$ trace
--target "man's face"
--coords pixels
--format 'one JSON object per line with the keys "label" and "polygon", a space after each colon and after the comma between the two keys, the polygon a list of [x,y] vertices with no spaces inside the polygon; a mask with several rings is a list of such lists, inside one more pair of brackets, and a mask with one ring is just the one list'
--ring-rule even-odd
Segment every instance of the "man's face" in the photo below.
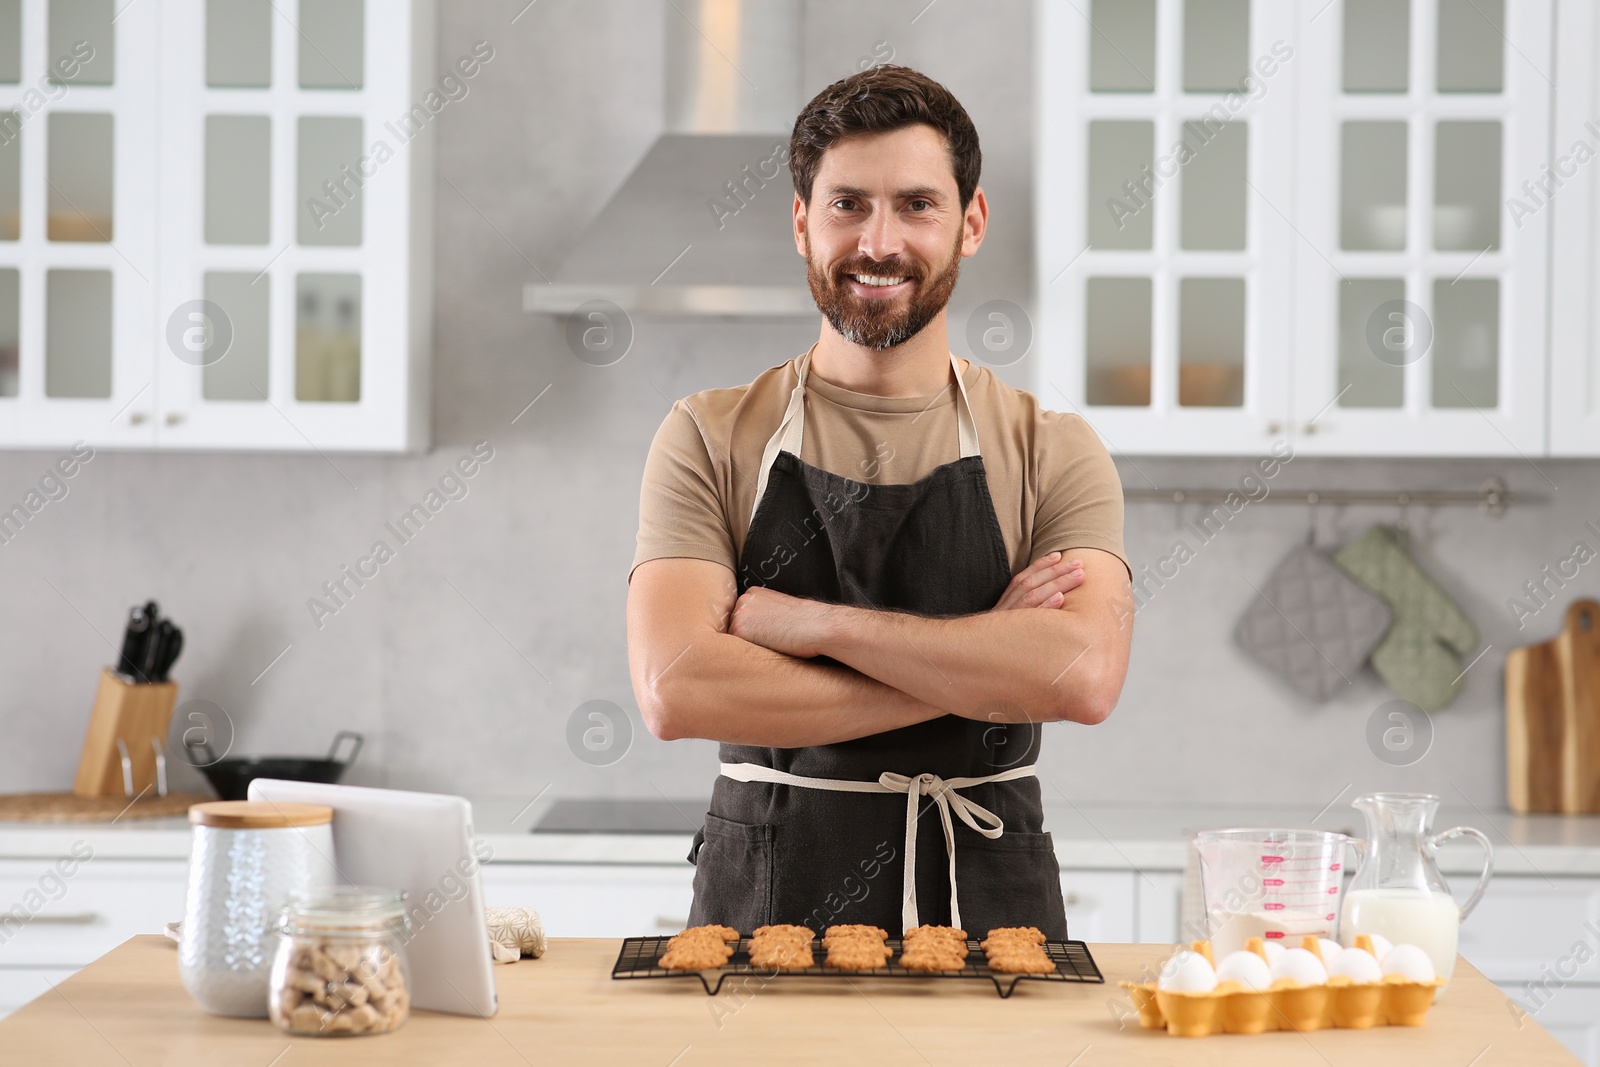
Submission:
{"label": "man's face", "polygon": [[[955,287],[961,257],[975,252],[982,233],[982,193],[976,194],[968,212],[963,213],[949,155],[942,134],[927,125],[919,125],[881,134],[856,135],[839,141],[825,152],[814,181],[810,206],[796,205],[796,223],[807,264],[808,285],[819,308],[835,330],[850,342],[875,350],[894,348],[915,336],[944,309]],[[975,229],[967,223],[974,211],[980,216]]]}

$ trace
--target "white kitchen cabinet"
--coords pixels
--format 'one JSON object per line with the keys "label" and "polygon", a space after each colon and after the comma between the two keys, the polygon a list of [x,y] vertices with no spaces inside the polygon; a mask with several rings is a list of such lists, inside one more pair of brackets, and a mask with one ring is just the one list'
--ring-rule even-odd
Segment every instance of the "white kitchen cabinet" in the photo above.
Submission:
{"label": "white kitchen cabinet", "polygon": [[1064,870],[1062,874],[1062,887],[1065,900],[1069,938],[1089,942],[1129,942],[1134,940],[1134,876],[1133,872]]}
{"label": "white kitchen cabinet", "polygon": [[1183,875],[1177,872],[1155,871],[1138,871],[1135,882],[1136,902],[1136,922],[1133,940],[1143,943],[1176,944],[1189,939],[1182,937],[1181,924]]}
{"label": "white kitchen cabinet", "polygon": [[688,864],[665,866],[489,863],[482,868],[487,906],[528,907],[538,912],[547,935],[557,937],[619,937],[674,933],[686,927],[693,894],[694,867]]}
{"label": "white kitchen cabinet", "polygon": [[0,65],[13,77],[0,83],[0,446],[61,446],[83,439],[97,446],[147,447],[154,442],[153,398],[157,232],[153,206],[156,191],[159,5],[128,8],[113,26],[111,3],[48,4],[33,0],[3,11],[12,24],[0,27]]}
{"label": "white kitchen cabinet", "polygon": [[1041,84],[1038,174],[1039,396],[1086,416],[1114,451],[1131,454],[1262,454],[1281,436],[1306,455],[1540,455],[1550,451],[1551,397],[1584,383],[1599,400],[1588,345],[1553,363],[1547,336],[1551,211],[1514,211],[1511,199],[1550,157],[1549,126],[1557,101],[1548,67],[1556,39],[1555,0],[1417,0],[1409,4],[1098,0],[1084,12],[1050,3],[1038,5]]}
{"label": "white kitchen cabinet", "polygon": [[1555,63],[1559,75],[1550,171],[1532,177],[1536,184],[1532,194],[1521,190],[1518,195],[1554,218],[1551,285],[1550,453],[1557,456],[1600,456],[1600,360],[1596,359],[1597,323],[1591,309],[1600,301],[1600,266],[1593,253],[1600,238],[1600,183],[1595,172],[1595,156],[1600,153],[1600,80],[1595,76],[1596,57],[1600,55],[1600,13],[1587,0],[1560,0]]}
{"label": "white kitchen cabinet", "polygon": [[1522,986],[1506,983],[1496,983],[1501,991],[1517,1002],[1513,1010],[1525,1026],[1529,1020],[1545,1028],[1586,1067],[1600,1067],[1600,988],[1571,986],[1562,989],[1548,997],[1541,997],[1536,1001],[1530,1000]]}
{"label": "white kitchen cabinet", "polygon": [[1460,930],[1459,952],[1517,1003],[1521,1012],[1548,1030],[1587,1066],[1600,1067],[1600,878],[1501,876],[1494,877],[1483,899]]}
{"label": "white kitchen cabinet", "polygon": [[[62,447],[81,439],[94,446],[323,451],[401,451],[426,447],[430,384],[433,126],[446,100],[435,84],[432,0],[299,0],[173,0],[157,5],[114,5],[111,0],[20,0],[20,78],[0,87],[0,112],[37,106],[0,151],[0,447]],[[44,97],[34,90],[58,52],[82,38],[96,51],[75,81]],[[106,179],[77,164],[105,158]],[[483,56],[462,57],[476,74]],[[100,124],[77,132],[86,115]],[[60,163],[62,144],[76,154]]]}
{"label": "white kitchen cabinet", "polygon": [[[1331,455],[1535,455],[1545,450],[1549,213],[1510,214],[1511,198],[1548,158],[1553,86],[1548,70],[1555,26],[1551,0],[1486,0],[1476,8],[1455,0],[1417,0],[1409,5],[1409,23],[1393,24],[1393,6],[1340,3],[1321,16],[1303,4],[1296,60],[1302,97],[1297,129],[1300,250],[1296,270],[1294,441],[1298,452]],[[1376,53],[1397,33],[1410,44],[1382,58]]]}
{"label": "white kitchen cabinet", "polygon": [[159,934],[166,923],[183,918],[188,864],[170,860],[135,861],[92,858],[57,869],[52,859],[0,860],[0,900],[7,903],[0,915],[0,1018],[136,934]]}
{"label": "white kitchen cabinet", "polygon": [[1544,980],[1600,984],[1600,879],[1501,875],[1494,878],[1474,912],[1461,927],[1458,951],[1494,982],[1516,982]]}
{"label": "white kitchen cabinet", "polygon": [[[1262,452],[1287,430],[1289,383],[1284,353],[1289,333],[1294,234],[1286,211],[1294,192],[1291,154],[1283,150],[1292,128],[1290,71],[1272,51],[1274,42],[1294,37],[1292,4],[1235,5],[1248,16],[1213,28],[1219,54],[1238,56],[1238,70],[1224,75],[1186,63],[1180,0],[1110,5],[1101,0],[1086,13],[1069,4],[1038,4],[1040,97],[1036,193],[1040,338],[1035,391],[1043,403],[1083,413],[1116,452]],[[1258,99],[1245,101],[1227,91],[1257,56],[1272,73]]]}
{"label": "white kitchen cabinet", "polygon": [[70,877],[61,877],[49,860],[0,860],[0,901],[8,902],[4,915],[26,914],[27,922],[11,922],[0,916],[0,967],[76,967],[85,965],[135,934],[160,933],[165,923],[183,918],[188,864],[170,861],[89,860],[79,863]]}
{"label": "white kitchen cabinet", "polygon": [[46,993],[54,986],[73,974],[76,968],[17,967],[0,966],[0,1019],[28,1002]]}

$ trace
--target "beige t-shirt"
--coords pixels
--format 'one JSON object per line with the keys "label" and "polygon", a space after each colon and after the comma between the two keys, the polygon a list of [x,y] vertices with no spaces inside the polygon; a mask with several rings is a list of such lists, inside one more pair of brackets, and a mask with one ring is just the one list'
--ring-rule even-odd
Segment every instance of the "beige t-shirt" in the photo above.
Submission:
{"label": "beige t-shirt", "polygon": [[[656,558],[685,557],[720,563],[735,571],[750,522],[763,448],[780,423],[797,378],[795,358],[738,387],[701,391],[676,402],[656,433],[646,463],[641,492],[639,529],[633,566]],[[985,367],[968,362],[964,376],[992,500],[1014,574],[1048,551],[1092,548],[1112,553],[1124,562],[1122,487],[1111,458],[1091,427],[1081,417],[1042,409],[1033,395],[1007,385]],[[955,381],[935,396],[885,397],[854,392],[820,379],[813,368],[807,375],[802,460],[829,472],[868,484],[911,483],[959,457]]]}

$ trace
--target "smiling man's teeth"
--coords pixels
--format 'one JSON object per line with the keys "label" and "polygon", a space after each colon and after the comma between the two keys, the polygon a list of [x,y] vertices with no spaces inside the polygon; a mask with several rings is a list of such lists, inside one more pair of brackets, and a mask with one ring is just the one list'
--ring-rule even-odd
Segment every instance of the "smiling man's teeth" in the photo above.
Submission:
{"label": "smiling man's teeth", "polygon": [[853,279],[862,284],[872,286],[889,286],[898,284],[906,280],[904,277],[890,277],[867,275],[850,275]]}

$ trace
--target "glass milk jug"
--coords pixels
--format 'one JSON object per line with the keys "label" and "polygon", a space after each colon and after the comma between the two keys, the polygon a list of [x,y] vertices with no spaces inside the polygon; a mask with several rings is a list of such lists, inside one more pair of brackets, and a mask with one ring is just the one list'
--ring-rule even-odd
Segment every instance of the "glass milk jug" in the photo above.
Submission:
{"label": "glass milk jug", "polygon": [[[1350,947],[1358,934],[1378,934],[1395,944],[1416,944],[1428,954],[1439,977],[1449,979],[1456,958],[1459,926],[1484,894],[1493,871],[1492,849],[1486,835],[1475,829],[1459,826],[1434,835],[1429,831],[1441,798],[1430,794],[1402,793],[1372,793],[1357,797],[1351,804],[1366,817],[1366,838],[1355,842],[1361,865],[1344,897],[1339,940]],[[1476,886],[1464,906],[1456,905],[1433,859],[1440,845],[1460,837],[1474,838],[1484,850],[1484,865]]]}

